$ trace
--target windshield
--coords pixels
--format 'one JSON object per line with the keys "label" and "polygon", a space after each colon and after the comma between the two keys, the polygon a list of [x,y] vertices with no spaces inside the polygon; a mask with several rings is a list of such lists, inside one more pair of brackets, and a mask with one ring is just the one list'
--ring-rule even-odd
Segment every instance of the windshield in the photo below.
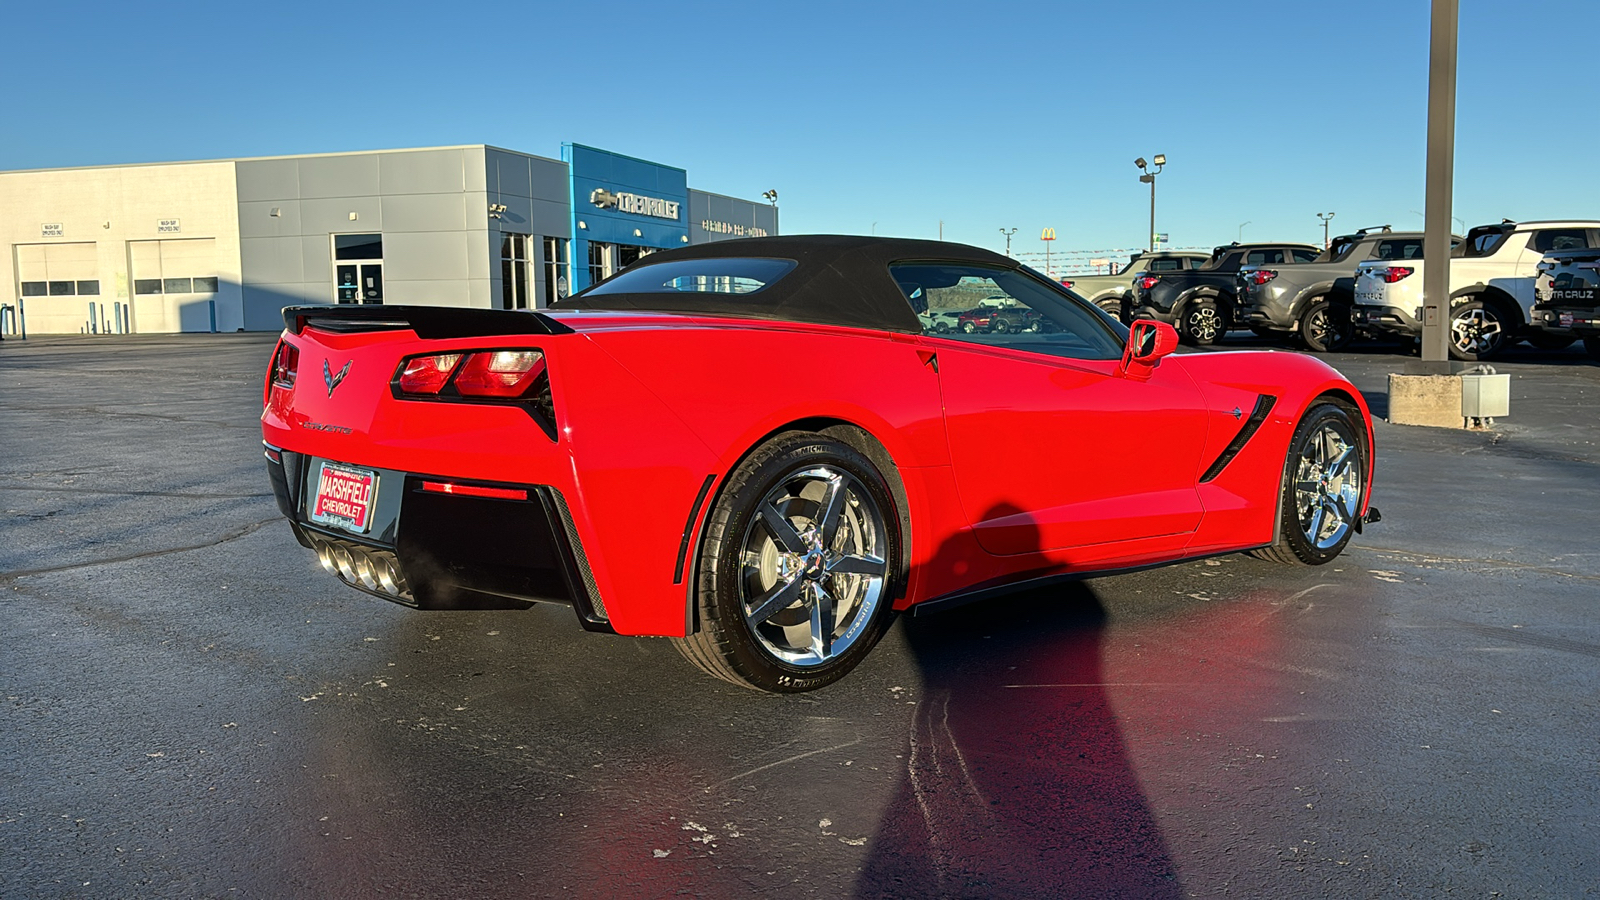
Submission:
{"label": "windshield", "polygon": [[607,280],[584,291],[580,296],[628,293],[713,293],[747,295],[761,292],[795,268],[796,262],[792,260],[767,258],[709,258],[640,265],[626,269]]}

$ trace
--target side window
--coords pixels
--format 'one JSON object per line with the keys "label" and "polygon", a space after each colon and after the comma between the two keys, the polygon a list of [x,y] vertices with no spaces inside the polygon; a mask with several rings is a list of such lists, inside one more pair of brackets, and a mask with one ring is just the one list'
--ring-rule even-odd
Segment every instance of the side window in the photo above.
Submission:
{"label": "side window", "polygon": [[1536,232],[1532,244],[1532,249],[1539,252],[1583,249],[1588,246],[1586,229],[1546,229]]}
{"label": "side window", "polygon": [[1280,264],[1285,261],[1284,252],[1280,249],[1262,249],[1249,251],[1246,256],[1245,265],[1261,265]]}
{"label": "side window", "polygon": [[1174,271],[1179,271],[1181,268],[1182,259],[1169,257],[1167,258],[1158,258],[1150,260],[1149,265],[1149,271],[1155,272]]}
{"label": "side window", "polygon": [[1317,251],[1305,249],[1291,249],[1292,260],[1299,263],[1312,262],[1319,255]]}
{"label": "side window", "polygon": [[1097,311],[1075,297],[1019,270],[934,261],[891,264],[890,273],[921,321],[923,334],[1058,356],[1085,359],[1113,359],[1121,356],[1123,335]]}
{"label": "side window", "polygon": [[1382,260],[1392,260],[1421,259],[1423,251],[1423,240],[1419,238],[1404,238],[1380,241],[1376,258]]}

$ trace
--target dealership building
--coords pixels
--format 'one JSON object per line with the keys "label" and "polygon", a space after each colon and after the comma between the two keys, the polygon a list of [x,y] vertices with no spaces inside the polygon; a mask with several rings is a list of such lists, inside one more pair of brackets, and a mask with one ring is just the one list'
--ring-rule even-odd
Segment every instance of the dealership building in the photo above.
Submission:
{"label": "dealership building", "polygon": [[778,233],[777,205],[689,189],[685,170],[578,144],[564,144],[560,160],[482,145],[0,172],[0,271],[9,297],[0,293],[0,330],[8,334],[275,331],[282,327],[281,307],[306,304],[377,303],[514,309],[542,307],[658,250],[711,241]]}

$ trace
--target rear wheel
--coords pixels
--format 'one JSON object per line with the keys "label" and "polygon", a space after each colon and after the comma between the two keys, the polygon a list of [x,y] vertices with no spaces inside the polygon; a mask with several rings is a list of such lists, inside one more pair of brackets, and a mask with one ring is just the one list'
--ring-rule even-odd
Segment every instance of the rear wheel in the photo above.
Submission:
{"label": "rear wheel", "polygon": [[1206,345],[1216,343],[1226,331],[1228,326],[1225,313],[1212,298],[1202,298],[1191,302],[1186,308],[1180,320],[1180,334],[1191,344]]}
{"label": "rear wheel", "polygon": [[734,470],[709,514],[699,560],[697,595],[700,631],[676,642],[686,657],[708,673],[748,688],[779,693],[805,692],[834,682],[854,668],[881,637],[891,618],[892,590],[900,552],[895,503],[884,479],[869,460],[845,444],[814,434],[794,432],[781,435],[756,450]]}
{"label": "rear wheel", "polygon": [[1458,360],[1481,361],[1496,357],[1511,341],[1512,322],[1499,304],[1480,300],[1473,300],[1451,308],[1450,355]]}
{"label": "rear wheel", "polygon": [[1318,353],[1338,351],[1349,345],[1353,337],[1353,328],[1347,318],[1338,316],[1326,299],[1318,297],[1312,302],[1299,321],[1297,333],[1308,349]]}
{"label": "rear wheel", "polygon": [[1257,557],[1290,564],[1323,565],[1338,556],[1353,535],[1364,500],[1367,446],[1357,412],[1343,403],[1325,401],[1314,404],[1298,425],[1291,440],[1281,480],[1278,537],[1273,545],[1252,552]]}

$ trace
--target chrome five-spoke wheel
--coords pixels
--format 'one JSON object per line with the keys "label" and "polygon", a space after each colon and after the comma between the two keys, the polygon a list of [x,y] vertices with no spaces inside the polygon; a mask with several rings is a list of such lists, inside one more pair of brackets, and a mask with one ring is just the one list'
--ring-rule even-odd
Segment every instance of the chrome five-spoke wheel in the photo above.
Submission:
{"label": "chrome five-spoke wheel", "polygon": [[802,470],[783,479],[761,499],[744,535],[741,584],[744,619],[754,639],[777,659],[798,667],[817,667],[847,652],[861,636],[883,597],[888,568],[883,513],[858,479],[839,467],[819,466]]}
{"label": "chrome five-spoke wheel", "polygon": [[[773,692],[797,692],[818,688],[837,680],[855,667],[881,637],[890,619],[896,590],[903,581],[899,508],[886,480],[872,460],[851,445],[822,434],[787,431],[757,448],[729,474],[706,518],[696,572],[696,626],[678,645],[685,656],[706,672],[742,686]],[[851,437],[864,445],[872,439],[860,432]]]}
{"label": "chrome five-spoke wheel", "polygon": [[1299,526],[1308,543],[1319,551],[1326,551],[1346,541],[1359,513],[1362,477],[1360,453],[1344,431],[1331,422],[1322,425],[1313,437],[1300,451],[1295,479],[1295,500]]}
{"label": "chrome five-spoke wheel", "polygon": [[1344,399],[1326,398],[1312,405],[1297,425],[1290,441],[1282,475],[1277,532],[1275,543],[1251,552],[1261,558],[1292,564],[1323,565],[1339,555],[1359,527],[1366,503],[1366,477],[1370,463],[1370,446],[1359,411]]}

